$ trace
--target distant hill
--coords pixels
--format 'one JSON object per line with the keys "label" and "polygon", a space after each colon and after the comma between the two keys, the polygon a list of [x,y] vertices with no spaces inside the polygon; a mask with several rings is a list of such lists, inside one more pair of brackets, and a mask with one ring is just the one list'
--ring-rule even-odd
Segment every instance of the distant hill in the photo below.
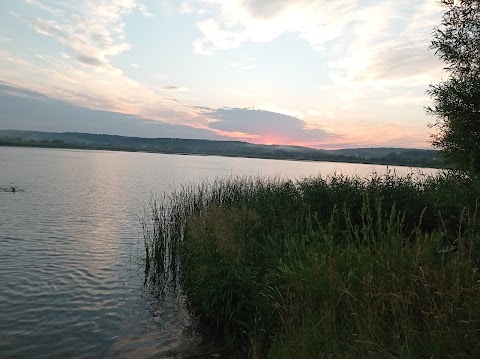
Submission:
{"label": "distant hill", "polygon": [[305,147],[281,145],[261,145],[238,141],[222,141],[191,139],[165,138],[146,138],[112,135],[69,132],[63,133],[12,130],[0,130],[0,145],[90,149],[98,149],[128,151],[136,151],[206,155],[215,155],[262,158],[344,162],[369,163],[415,166],[439,167],[438,152],[434,150],[407,149],[401,148],[366,148],[331,150],[321,150]]}
{"label": "distant hill", "polygon": [[401,148],[382,147],[378,148],[356,148],[344,149],[329,151],[330,153],[339,154],[352,157],[358,157],[370,159],[373,158],[394,157],[396,156],[400,158],[404,157],[407,158],[428,158],[435,159],[438,155],[438,151],[431,149],[421,149]]}
{"label": "distant hill", "polygon": [[413,151],[417,153],[430,153],[435,154],[438,152],[435,150],[428,150],[414,149],[402,148],[382,147],[377,148],[353,148],[334,150],[330,151],[331,153],[340,154],[347,156],[362,157],[366,158],[381,157],[394,153],[399,155],[406,152],[411,152]]}

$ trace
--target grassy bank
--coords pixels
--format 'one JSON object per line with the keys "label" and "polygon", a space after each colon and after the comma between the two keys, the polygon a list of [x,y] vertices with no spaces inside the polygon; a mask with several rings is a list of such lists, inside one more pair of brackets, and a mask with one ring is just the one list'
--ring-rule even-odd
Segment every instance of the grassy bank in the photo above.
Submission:
{"label": "grassy bank", "polygon": [[150,281],[165,291],[175,288],[183,291],[193,312],[198,318],[200,327],[212,334],[220,335],[231,348],[240,348],[244,356],[256,358],[359,358],[480,357],[480,240],[478,204],[480,183],[448,174],[433,178],[398,177],[387,175],[366,180],[339,176],[328,178],[312,178],[297,182],[268,179],[234,179],[187,187],[153,203],[151,221],[145,225],[147,252],[146,270]]}

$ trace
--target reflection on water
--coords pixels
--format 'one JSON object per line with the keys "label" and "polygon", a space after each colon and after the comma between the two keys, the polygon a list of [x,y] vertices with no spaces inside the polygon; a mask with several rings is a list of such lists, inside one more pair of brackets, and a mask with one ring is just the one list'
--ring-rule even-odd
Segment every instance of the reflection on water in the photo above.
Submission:
{"label": "reflection on water", "polygon": [[[165,355],[173,350],[185,356],[193,351],[199,340],[188,333],[189,319],[184,307],[173,301],[162,302],[157,299],[154,291],[143,286],[143,272],[139,268],[143,239],[138,218],[152,194],[171,190],[181,183],[226,177],[233,174],[248,175],[277,175],[296,178],[322,173],[342,172],[362,174],[372,173],[373,166],[232,158],[89,151],[0,147],[0,357],[73,358],[144,357]],[[377,166],[377,171],[384,171],[385,167]],[[16,187],[16,193],[11,193],[11,187]],[[398,167],[398,171],[408,171]]]}

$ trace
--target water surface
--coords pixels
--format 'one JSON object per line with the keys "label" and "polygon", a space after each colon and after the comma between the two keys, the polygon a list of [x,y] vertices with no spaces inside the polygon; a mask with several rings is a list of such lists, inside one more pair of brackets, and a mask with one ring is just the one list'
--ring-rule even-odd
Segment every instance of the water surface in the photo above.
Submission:
{"label": "water surface", "polygon": [[[136,153],[28,148],[0,147],[0,357],[71,358],[146,357],[165,353],[172,349],[186,352],[194,349],[197,339],[186,334],[185,327],[188,322],[188,315],[173,303],[162,307],[143,286],[143,274],[137,263],[141,250],[142,236],[139,216],[153,194],[171,190],[182,183],[239,175],[273,175],[294,178],[337,172],[366,176],[375,171],[381,173],[387,171],[385,166],[316,162],[305,162],[202,156],[191,156]],[[401,174],[411,172],[409,168],[389,167]],[[18,189],[16,193],[9,192],[12,186]]]}

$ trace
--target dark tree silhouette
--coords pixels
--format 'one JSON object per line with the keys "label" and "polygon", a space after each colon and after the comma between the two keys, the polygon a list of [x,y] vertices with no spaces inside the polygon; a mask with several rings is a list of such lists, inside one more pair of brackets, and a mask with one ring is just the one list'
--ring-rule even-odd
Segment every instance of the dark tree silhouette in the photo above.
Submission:
{"label": "dark tree silhouette", "polygon": [[438,84],[430,86],[426,93],[433,99],[433,105],[427,108],[427,112],[435,117],[436,121],[430,126],[437,131],[432,136],[432,145],[441,150],[440,154],[449,163],[454,165],[456,169],[475,175],[480,174],[480,0],[441,0],[440,4],[445,8],[441,24],[433,30],[433,38],[431,47],[439,57],[447,65],[445,69],[449,72],[449,77]]}

